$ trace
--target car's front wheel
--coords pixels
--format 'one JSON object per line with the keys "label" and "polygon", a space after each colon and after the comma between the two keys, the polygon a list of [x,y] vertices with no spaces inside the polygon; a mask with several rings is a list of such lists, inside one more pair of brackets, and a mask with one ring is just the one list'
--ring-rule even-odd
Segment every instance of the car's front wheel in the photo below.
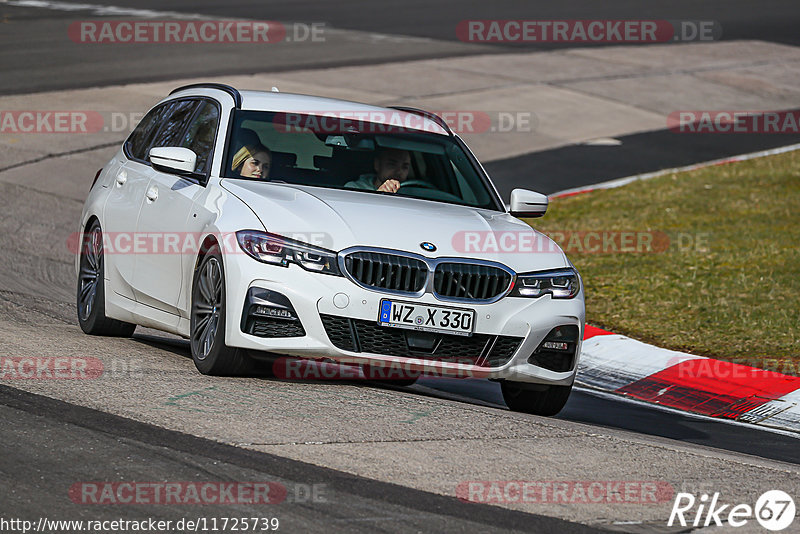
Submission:
{"label": "car's front wheel", "polygon": [[226,289],[222,257],[217,247],[213,247],[203,255],[194,273],[192,289],[192,300],[190,324],[190,343],[192,358],[198,370],[203,374],[223,376],[238,375],[250,371],[251,361],[243,350],[225,346],[225,326],[226,311],[225,307]]}
{"label": "car's front wheel", "polygon": [[95,220],[82,237],[80,252],[79,271],[76,302],[78,319],[82,330],[87,334],[102,336],[131,337],[137,325],[105,317],[105,296],[103,239],[101,227],[99,221]]}
{"label": "car's front wheel", "polygon": [[536,386],[535,390],[531,386],[503,381],[501,385],[503,397],[508,407],[513,411],[529,413],[544,416],[553,416],[559,413],[565,405],[571,393],[572,385],[566,386]]}

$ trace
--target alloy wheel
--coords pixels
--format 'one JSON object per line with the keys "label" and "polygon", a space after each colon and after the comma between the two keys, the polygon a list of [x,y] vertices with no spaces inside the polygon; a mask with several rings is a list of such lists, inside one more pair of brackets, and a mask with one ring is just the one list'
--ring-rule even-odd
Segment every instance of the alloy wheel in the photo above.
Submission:
{"label": "alloy wheel", "polygon": [[214,257],[210,257],[204,263],[197,279],[198,289],[193,307],[193,322],[194,326],[191,337],[194,352],[200,360],[205,359],[212,350],[220,319],[222,308],[222,274],[218,260]]}
{"label": "alloy wheel", "polygon": [[80,271],[79,310],[81,319],[85,321],[89,318],[94,308],[99,282],[102,275],[102,233],[99,227],[95,227],[83,241],[83,253],[81,257]]}

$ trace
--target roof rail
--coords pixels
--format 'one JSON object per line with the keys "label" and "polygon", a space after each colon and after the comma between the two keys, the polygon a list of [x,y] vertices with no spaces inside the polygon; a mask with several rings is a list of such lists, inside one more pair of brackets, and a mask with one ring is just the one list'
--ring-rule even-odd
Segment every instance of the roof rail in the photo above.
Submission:
{"label": "roof rail", "polygon": [[220,90],[226,92],[233,98],[236,108],[240,110],[242,103],[242,97],[238,90],[231,86],[225,84],[215,83],[196,83],[179,87],[171,91],[170,95],[183,90],[192,89],[203,88]]}
{"label": "roof rail", "polygon": [[394,109],[422,116],[431,120],[443,128],[449,135],[454,135],[447,123],[440,117],[434,113],[420,109],[411,107],[401,106],[389,106],[390,109]]}

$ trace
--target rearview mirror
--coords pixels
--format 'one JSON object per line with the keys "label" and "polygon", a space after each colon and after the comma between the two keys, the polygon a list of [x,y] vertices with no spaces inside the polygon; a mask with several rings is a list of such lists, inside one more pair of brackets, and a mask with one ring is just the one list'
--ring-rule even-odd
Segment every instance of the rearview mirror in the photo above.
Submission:
{"label": "rearview mirror", "polygon": [[342,135],[328,135],[325,139],[325,145],[335,147],[343,147],[349,150],[360,151],[371,151],[375,150],[375,144],[374,140],[368,137],[354,133],[346,133]]}
{"label": "rearview mirror", "polygon": [[197,156],[191,149],[180,147],[155,147],[150,149],[149,154],[149,159],[153,165],[157,169],[172,173],[191,176],[195,174]]}
{"label": "rearview mirror", "polygon": [[543,216],[546,212],[549,201],[547,196],[537,192],[521,189],[514,189],[511,194],[510,203],[510,214],[515,217],[524,218],[534,218]]}

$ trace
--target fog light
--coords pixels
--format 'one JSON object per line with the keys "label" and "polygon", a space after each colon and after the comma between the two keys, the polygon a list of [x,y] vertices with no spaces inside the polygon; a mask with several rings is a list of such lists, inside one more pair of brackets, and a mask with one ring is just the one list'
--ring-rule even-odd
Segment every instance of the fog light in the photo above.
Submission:
{"label": "fog light", "polygon": [[254,315],[283,319],[296,319],[295,315],[292,311],[282,308],[272,307],[261,305],[257,305],[252,308],[251,314]]}
{"label": "fog light", "polygon": [[546,349],[564,351],[568,351],[569,344],[565,342],[546,341],[542,344],[542,348]]}

